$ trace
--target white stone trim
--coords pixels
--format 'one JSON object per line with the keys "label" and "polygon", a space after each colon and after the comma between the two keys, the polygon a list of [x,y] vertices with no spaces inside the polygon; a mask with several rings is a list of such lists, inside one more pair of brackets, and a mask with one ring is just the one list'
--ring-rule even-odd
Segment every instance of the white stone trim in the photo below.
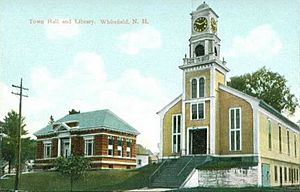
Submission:
{"label": "white stone trim", "polygon": [[209,150],[210,154],[215,154],[216,147],[215,149],[216,143],[215,137],[216,135],[216,129],[215,124],[216,120],[215,116],[216,117],[215,96],[215,85],[216,81],[215,76],[215,70],[216,70],[214,66],[210,68],[210,98],[211,96],[210,105],[210,127],[209,131],[210,137]]}
{"label": "white stone trim", "polygon": [[205,97],[201,98],[197,98],[183,101],[183,103],[188,103],[195,102],[193,103],[197,102],[200,102],[209,101],[212,99],[209,97]]}
{"label": "white stone trim", "polygon": [[112,164],[127,165],[136,165],[136,161],[135,163],[129,162],[125,163],[127,162],[110,161],[91,161],[91,163],[95,163],[93,164],[98,163]]}
{"label": "white stone trim", "polygon": [[46,139],[48,140],[43,140],[43,144],[45,145],[46,144],[52,144],[52,143],[51,139]]}
{"label": "white stone trim", "polygon": [[189,155],[193,155],[195,154],[190,154],[190,149],[189,144],[190,140],[190,136],[189,132],[190,130],[205,129],[207,130],[207,136],[206,140],[207,139],[206,154],[208,154],[208,146],[209,142],[208,141],[209,137],[208,133],[209,135],[208,130],[208,126],[201,126],[199,127],[188,127],[187,130],[187,139],[188,137],[187,142],[187,147],[188,145],[187,150],[187,154]]}
{"label": "white stone trim", "polygon": [[182,86],[183,90],[182,99],[182,124],[181,131],[182,135],[181,139],[182,139],[181,147],[182,155],[186,155],[186,137],[185,120],[186,116],[185,111],[185,102],[184,102],[186,99],[186,86],[185,81],[186,83],[186,73],[183,69],[182,72],[183,70]]}
{"label": "white stone trim", "polygon": [[261,187],[262,185],[262,170],[261,165],[262,167],[261,159],[260,155],[259,157],[258,155],[258,187]]}

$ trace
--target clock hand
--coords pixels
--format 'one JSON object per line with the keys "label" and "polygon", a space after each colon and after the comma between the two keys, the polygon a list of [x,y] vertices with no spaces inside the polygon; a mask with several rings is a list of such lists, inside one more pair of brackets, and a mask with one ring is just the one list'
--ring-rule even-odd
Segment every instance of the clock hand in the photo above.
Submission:
{"label": "clock hand", "polygon": [[196,24],[201,25],[205,23],[205,21],[201,22],[195,22]]}

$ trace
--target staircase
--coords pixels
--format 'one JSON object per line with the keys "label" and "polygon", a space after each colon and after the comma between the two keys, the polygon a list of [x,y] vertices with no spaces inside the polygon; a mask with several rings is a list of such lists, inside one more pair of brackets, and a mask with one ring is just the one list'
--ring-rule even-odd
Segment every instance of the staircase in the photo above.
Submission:
{"label": "staircase", "polygon": [[149,183],[149,187],[156,188],[160,187],[165,188],[179,188],[194,168],[206,162],[211,160],[210,156],[185,156],[175,159],[171,159],[165,160],[159,168],[150,176]]}

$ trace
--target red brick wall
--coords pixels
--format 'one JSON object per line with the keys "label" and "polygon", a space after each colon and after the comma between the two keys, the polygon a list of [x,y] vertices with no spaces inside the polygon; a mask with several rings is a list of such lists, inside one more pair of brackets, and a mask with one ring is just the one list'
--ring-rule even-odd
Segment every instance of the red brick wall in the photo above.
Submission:
{"label": "red brick wall", "polygon": [[41,141],[37,141],[37,146],[36,151],[37,149],[36,154],[36,158],[38,159],[42,159],[43,157],[43,142]]}
{"label": "red brick wall", "polygon": [[94,138],[94,155],[107,155],[108,138],[107,135],[96,135]]}
{"label": "red brick wall", "polygon": [[136,140],[132,140],[131,151],[131,157],[135,158],[136,156]]}
{"label": "red brick wall", "polygon": [[71,144],[71,153],[74,155],[84,155],[84,139],[80,136],[75,136],[70,139],[72,139]]}
{"label": "red brick wall", "polygon": [[58,140],[59,139],[55,138],[51,140],[53,141],[52,142],[51,157],[53,158],[57,157],[58,151]]}
{"label": "red brick wall", "polygon": [[127,145],[126,138],[123,138],[122,152],[122,156],[125,157],[127,157],[127,150],[126,152],[127,148]]}
{"label": "red brick wall", "polygon": [[113,152],[114,156],[118,156],[117,151],[118,141],[118,137],[114,136],[113,135],[114,142],[113,146],[113,150],[114,154]]}

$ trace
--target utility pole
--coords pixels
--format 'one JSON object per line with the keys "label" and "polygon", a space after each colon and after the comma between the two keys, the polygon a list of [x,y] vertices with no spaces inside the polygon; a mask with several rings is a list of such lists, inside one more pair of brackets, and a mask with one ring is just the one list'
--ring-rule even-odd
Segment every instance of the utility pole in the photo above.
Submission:
{"label": "utility pole", "polygon": [[15,185],[14,190],[17,191],[18,191],[19,187],[19,183],[21,174],[21,143],[22,125],[22,113],[21,115],[22,109],[22,97],[28,97],[27,95],[23,95],[23,90],[28,90],[30,89],[26,88],[23,87],[22,78],[21,79],[20,86],[12,85],[12,87],[19,89],[19,92],[15,93],[16,92],[12,92],[12,94],[17,95],[20,97],[19,102],[19,128],[17,136],[17,163],[16,170]]}

